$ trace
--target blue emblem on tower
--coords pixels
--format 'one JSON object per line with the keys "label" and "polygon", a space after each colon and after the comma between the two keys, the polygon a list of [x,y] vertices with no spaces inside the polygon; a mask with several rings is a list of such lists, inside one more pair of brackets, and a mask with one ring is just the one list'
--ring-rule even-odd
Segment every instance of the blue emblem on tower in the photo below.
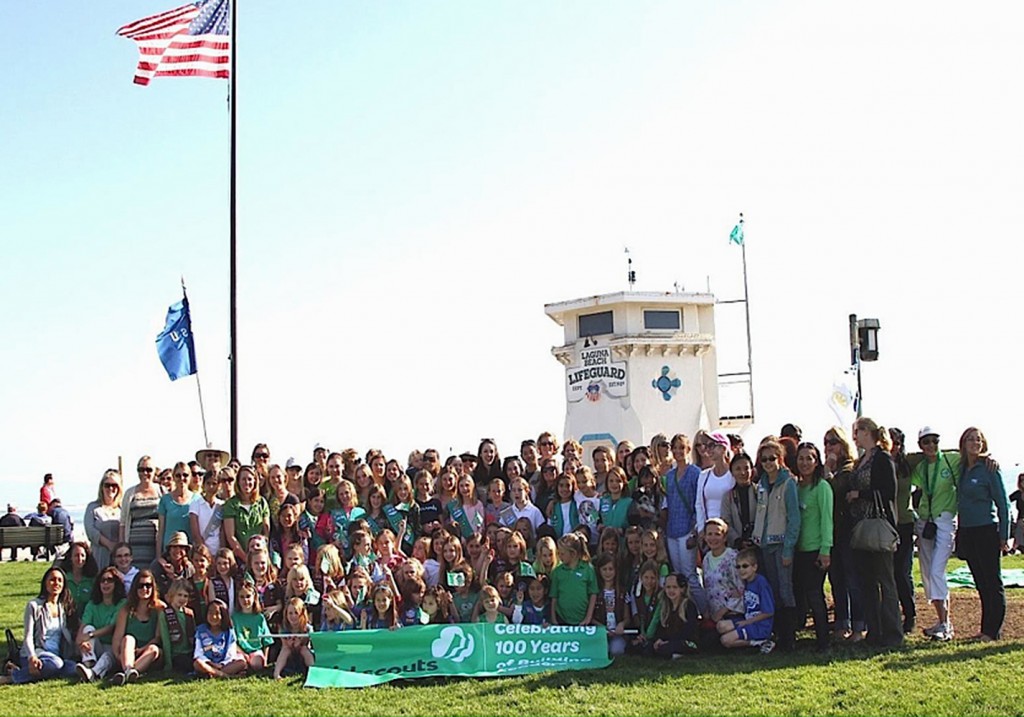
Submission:
{"label": "blue emblem on tower", "polygon": [[673,397],[675,392],[682,384],[681,380],[675,376],[668,366],[663,366],[661,370],[661,375],[656,379],[652,381],[652,387],[660,391],[664,400],[669,402]]}

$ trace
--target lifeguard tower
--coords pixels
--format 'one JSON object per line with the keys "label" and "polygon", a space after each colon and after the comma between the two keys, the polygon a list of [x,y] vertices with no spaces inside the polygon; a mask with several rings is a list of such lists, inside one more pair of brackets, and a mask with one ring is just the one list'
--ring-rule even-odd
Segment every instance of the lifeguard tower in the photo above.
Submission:
{"label": "lifeguard tower", "polygon": [[544,312],[564,329],[564,345],[552,348],[552,354],[565,368],[566,414],[564,436],[582,442],[587,458],[598,444],[614,446],[623,439],[646,445],[655,433],[693,435],[699,429],[711,430],[748,424],[751,416],[733,416],[723,419],[719,409],[719,381],[715,326],[715,295],[708,293],[627,291],[547,304]]}

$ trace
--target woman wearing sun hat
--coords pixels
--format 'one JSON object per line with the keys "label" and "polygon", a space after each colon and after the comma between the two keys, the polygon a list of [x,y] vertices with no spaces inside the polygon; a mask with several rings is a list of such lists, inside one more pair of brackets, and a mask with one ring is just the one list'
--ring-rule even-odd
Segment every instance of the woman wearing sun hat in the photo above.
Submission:
{"label": "woman wearing sun hat", "polygon": [[176,579],[191,579],[194,571],[189,558],[191,547],[187,534],[180,531],[172,534],[164,550],[163,555],[152,563],[151,568],[156,580],[159,597],[164,598],[171,583]]}

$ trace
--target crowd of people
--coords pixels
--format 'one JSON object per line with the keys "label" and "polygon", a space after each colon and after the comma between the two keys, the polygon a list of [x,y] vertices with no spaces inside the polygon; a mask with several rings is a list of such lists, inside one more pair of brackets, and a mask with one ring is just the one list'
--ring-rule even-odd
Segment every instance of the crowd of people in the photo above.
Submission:
{"label": "crowd of people", "polygon": [[[62,676],[127,684],[154,670],[217,678],[270,671],[275,678],[306,671],[314,661],[309,632],[360,629],[394,629],[453,622],[597,625],[607,628],[610,655],[633,653],[673,658],[712,650],[791,651],[811,615],[815,649],[826,653],[842,641],[892,648],[917,629],[912,570],[915,543],[925,592],[936,618],[922,633],[935,641],[955,637],[945,565],[954,553],[968,561],[983,611],[977,640],[1000,640],[1006,605],[999,567],[1011,534],[1009,500],[981,430],[964,430],[956,451],[940,451],[938,431],[926,427],[917,432],[918,451],[908,455],[903,432],[860,417],[851,432],[832,426],[817,446],[790,423],[748,452],[740,436],[714,432],[654,436],[649,445],[597,446],[588,457],[575,439],[560,443],[549,431],[521,443],[518,454],[502,458],[494,440],[482,440],[476,452],[442,458],[437,449],[414,450],[404,463],[377,450],[332,452],[317,444],[310,462],[274,463],[267,443],[254,446],[248,464],[211,447],[162,471],[148,455],[137,460],[137,481],[126,488],[117,470],[106,470],[83,519],[88,541],[76,541],[42,576],[39,593],[25,608],[23,643],[9,658],[0,683],[22,683]],[[830,623],[824,585],[830,580],[834,618]],[[1018,532],[1023,499],[1017,490]]]}

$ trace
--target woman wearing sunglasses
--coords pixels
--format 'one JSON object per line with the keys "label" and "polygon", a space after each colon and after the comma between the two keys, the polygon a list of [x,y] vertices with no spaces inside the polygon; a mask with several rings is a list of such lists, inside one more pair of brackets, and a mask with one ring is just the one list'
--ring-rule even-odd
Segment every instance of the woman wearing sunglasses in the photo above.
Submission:
{"label": "woman wearing sunglasses", "polygon": [[800,513],[797,484],[784,463],[786,453],[782,445],[774,439],[767,439],[759,447],[757,453],[759,477],[757,506],[753,536],[762,551],[760,569],[770,583],[776,598],[774,623],[777,647],[784,652],[794,649],[797,617],[795,608],[796,604],[793,582],[793,559],[800,531]]}
{"label": "woman wearing sunglasses", "polygon": [[[846,494],[851,525],[855,528],[857,523],[868,518],[881,518],[889,522],[895,533],[897,520],[896,502],[897,492],[897,478],[895,465],[890,454],[891,445],[887,431],[869,418],[861,417],[854,425],[854,437],[856,444],[863,452],[850,481],[850,489]],[[853,558],[859,576],[867,633],[865,640],[874,646],[889,647],[901,645],[904,637],[898,594],[893,571],[893,556],[892,552],[865,550],[853,548]]]}
{"label": "woman wearing sunglasses", "polygon": [[115,660],[112,644],[118,614],[126,603],[126,594],[122,578],[115,567],[106,567],[93,586],[91,597],[85,608],[76,640],[82,655],[82,660],[76,667],[79,677],[86,682],[91,682],[97,678],[102,679],[114,664]]}
{"label": "woman wearing sunglasses", "polygon": [[109,469],[104,472],[99,485],[97,499],[86,506],[84,517],[84,529],[93,549],[93,556],[99,568],[103,569],[109,565],[113,548],[119,542],[121,517],[121,507],[123,490],[120,473],[113,469]]}
{"label": "woman wearing sunglasses", "polygon": [[128,542],[132,547],[133,565],[139,569],[148,568],[157,555],[157,538],[159,527],[159,519],[158,508],[163,491],[156,479],[156,467],[150,456],[142,456],[137,463],[138,483],[125,491],[121,507],[121,525],[119,542]]}
{"label": "woman wearing sunglasses", "polygon": [[111,681],[115,686],[136,682],[141,674],[155,664],[159,664],[161,656],[160,635],[158,629],[158,613],[164,606],[158,597],[155,576],[150,570],[146,569],[137,573],[127,597],[127,603],[118,613],[112,642],[120,670],[112,676]]}
{"label": "woman wearing sunglasses", "polygon": [[866,631],[859,579],[853,559],[851,540],[852,523],[849,518],[849,504],[846,499],[854,469],[856,452],[844,429],[834,426],[824,433],[824,459],[834,498],[833,522],[834,526],[834,537],[831,566],[828,573],[834,605],[834,633],[837,638],[859,641],[865,637]]}

